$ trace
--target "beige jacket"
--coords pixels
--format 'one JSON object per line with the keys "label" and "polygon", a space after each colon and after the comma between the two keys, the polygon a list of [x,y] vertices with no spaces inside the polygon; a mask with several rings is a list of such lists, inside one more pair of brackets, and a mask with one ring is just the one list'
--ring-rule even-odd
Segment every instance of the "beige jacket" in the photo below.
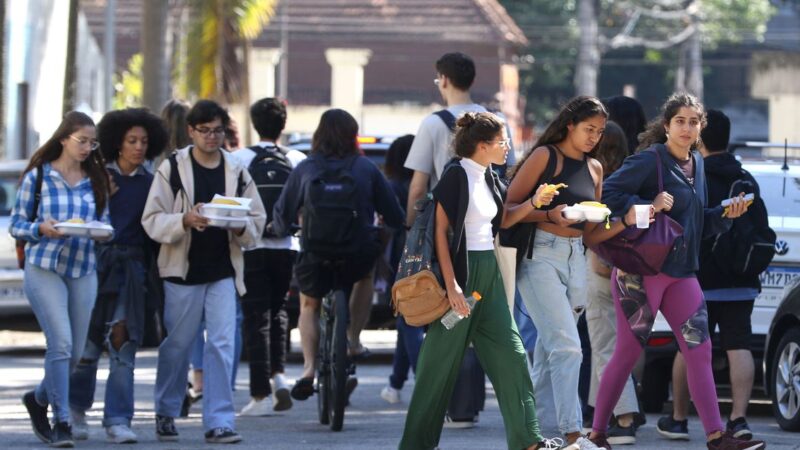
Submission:
{"label": "beige jacket", "polygon": [[[162,245],[157,259],[160,277],[178,277],[185,279],[189,269],[188,256],[191,240],[191,231],[183,228],[183,215],[193,206],[194,192],[190,146],[176,151],[177,166],[183,189],[173,196],[172,189],[169,182],[171,169],[168,159],[163,161],[157,171],[150,189],[141,222],[148,235]],[[241,196],[252,199],[251,207],[246,228],[240,236],[228,231],[231,262],[235,272],[235,281],[238,292],[243,296],[246,292],[243,275],[244,264],[242,250],[254,246],[262,234],[266,219],[266,214],[256,187],[247,170],[240,165],[235,158],[223,151],[223,162],[225,166],[225,196],[235,196],[241,171],[245,186]]]}

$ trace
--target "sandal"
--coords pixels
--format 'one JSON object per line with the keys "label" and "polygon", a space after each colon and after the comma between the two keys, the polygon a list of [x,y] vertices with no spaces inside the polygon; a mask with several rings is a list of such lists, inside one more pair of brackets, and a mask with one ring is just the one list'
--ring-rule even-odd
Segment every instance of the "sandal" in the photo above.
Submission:
{"label": "sandal", "polygon": [[314,380],[313,376],[308,378],[301,378],[297,379],[295,383],[290,392],[291,397],[297,400],[302,401],[306,400],[314,394]]}

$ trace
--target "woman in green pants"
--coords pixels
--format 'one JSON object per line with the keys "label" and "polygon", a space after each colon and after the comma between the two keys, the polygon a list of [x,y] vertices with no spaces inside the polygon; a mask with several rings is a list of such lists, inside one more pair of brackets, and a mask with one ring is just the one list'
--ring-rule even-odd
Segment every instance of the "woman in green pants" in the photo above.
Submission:
{"label": "woman in green pants", "polygon": [[[451,307],[465,318],[448,331],[438,320],[432,323],[422,346],[418,362],[415,387],[407,415],[404,433],[399,446],[400,450],[427,450],[436,448],[439,441],[446,409],[454,387],[465,349],[471,342],[482,365],[494,387],[504,421],[509,450],[552,448],[556,443],[541,437],[535,410],[533,389],[526,362],[526,355],[517,329],[510,314],[501,277],[494,254],[493,238],[503,219],[513,222],[526,215],[539,203],[548,203],[552,198],[541,186],[530,200],[504,213],[503,206],[504,187],[489,166],[493,164],[504,164],[509,146],[504,124],[492,113],[469,113],[459,118],[453,144],[457,156],[447,166],[433,193],[436,204],[435,248]],[[464,292],[479,292],[482,297],[471,312],[466,302]]]}

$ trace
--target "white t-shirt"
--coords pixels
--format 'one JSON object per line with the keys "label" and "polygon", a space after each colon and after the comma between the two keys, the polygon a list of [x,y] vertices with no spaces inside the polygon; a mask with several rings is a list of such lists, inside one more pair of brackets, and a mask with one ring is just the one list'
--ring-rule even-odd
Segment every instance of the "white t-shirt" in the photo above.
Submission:
{"label": "white t-shirt", "polygon": [[467,250],[471,251],[494,250],[491,220],[497,215],[498,209],[485,177],[487,168],[468,158],[462,158],[460,163],[467,175],[469,199],[464,225]]}
{"label": "white t-shirt", "polygon": [[[447,162],[454,156],[452,146],[453,134],[441,118],[432,113],[423,120],[414,139],[405,163],[406,168],[425,173],[430,176],[429,187],[435,186],[439,179]],[[457,119],[466,112],[487,112],[483,106],[476,104],[451,105],[447,108]]]}
{"label": "white t-shirt", "polygon": [[[290,236],[279,238],[260,238],[256,245],[247,249],[250,250],[262,248],[267,249],[287,249],[296,251],[300,251],[299,237]],[[244,148],[231,153],[243,167],[248,168],[250,164],[256,155],[256,152],[248,148]],[[294,169],[302,160],[306,159],[306,155],[299,151],[291,149],[285,155]],[[265,148],[274,147],[275,143],[262,141],[255,145]]]}

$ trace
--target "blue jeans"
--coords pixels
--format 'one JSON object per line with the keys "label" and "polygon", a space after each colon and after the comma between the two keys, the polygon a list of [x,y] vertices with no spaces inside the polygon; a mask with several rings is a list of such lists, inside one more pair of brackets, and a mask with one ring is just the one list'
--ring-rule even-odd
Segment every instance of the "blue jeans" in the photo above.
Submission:
{"label": "blue jeans", "polygon": [[552,400],[556,414],[557,425],[560,433],[565,434],[582,430],[581,410],[578,390],[582,351],[576,323],[585,308],[587,295],[587,270],[582,237],[570,238],[560,237],[539,229],[536,233],[532,260],[523,259],[518,275],[518,288],[538,333],[534,350],[533,379],[535,396],[539,410],[546,410]]}
{"label": "blue jeans", "polygon": [[518,289],[515,289],[515,297],[513,317],[516,324],[526,351],[529,355],[533,354],[534,349],[537,338],[537,331],[528,312],[524,302]]}
{"label": "blue jeans", "polygon": [[[243,346],[242,339],[242,332],[243,314],[240,301],[237,295],[236,308],[236,332],[234,346],[234,356],[231,383],[232,390],[235,391],[236,378],[237,374]],[[199,370],[203,370],[203,357],[206,337],[205,336],[205,319],[201,324],[194,342],[191,349],[191,357],[190,362],[192,369]]]}
{"label": "blue jeans", "polygon": [[97,291],[97,279],[96,272],[77,278],[68,278],[29,263],[25,265],[23,287],[39,324],[43,331],[47,344],[44,363],[45,375],[43,381],[35,388],[35,398],[40,405],[51,405],[54,421],[70,423],[69,398],[70,374],[82,354],[86,341],[89,325]]}
{"label": "blue jeans", "polygon": [[181,285],[164,281],[164,323],[168,335],[159,348],[155,392],[155,414],[174,418],[179,416],[186,389],[186,376],[189,366],[190,350],[204,316],[207,330],[207,339],[203,355],[203,424],[206,431],[221,427],[234,428],[234,410],[230,379],[232,371],[236,325],[236,294],[233,278],[228,278],[215,282],[197,285]]}
{"label": "blue jeans", "polygon": [[402,316],[398,316],[396,323],[397,331],[397,339],[395,351],[393,359],[393,371],[389,378],[390,386],[396,389],[401,390],[407,378],[409,369],[411,367],[416,375],[417,362],[424,335],[424,327],[417,327],[408,325]]}

